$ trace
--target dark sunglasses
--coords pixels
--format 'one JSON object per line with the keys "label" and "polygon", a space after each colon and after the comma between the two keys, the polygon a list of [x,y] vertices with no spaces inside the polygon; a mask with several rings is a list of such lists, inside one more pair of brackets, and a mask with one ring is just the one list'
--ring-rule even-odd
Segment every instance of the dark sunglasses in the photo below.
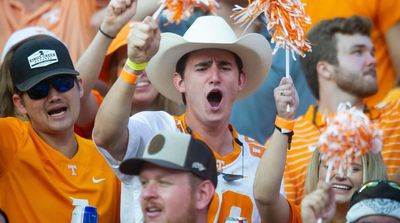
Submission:
{"label": "dark sunglasses", "polygon": [[242,142],[239,139],[235,138],[236,143],[238,143],[241,147],[242,151],[242,162],[241,169],[242,173],[240,174],[232,174],[221,172],[217,172],[217,176],[222,175],[223,179],[228,182],[231,182],[245,178],[244,177],[244,151]]}
{"label": "dark sunglasses", "polygon": [[52,77],[44,80],[35,85],[30,89],[26,92],[31,99],[34,100],[38,100],[44,98],[48,95],[50,88],[50,86],[56,90],[57,92],[62,93],[66,92],[73,88],[76,78],[75,76],[67,75],[57,75],[59,76]]}
{"label": "dark sunglasses", "polygon": [[[242,173],[240,174],[232,174],[221,172],[217,172],[217,176],[222,175],[223,179],[228,182],[231,182],[245,178],[244,177],[244,154],[243,143],[238,139],[236,138],[234,139],[237,144],[240,145],[241,149],[242,149],[241,154],[242,152],[242,166],[241,164]],[[193,136],[191,128],[187,126],[186,129],[186,133],[187,133]]]}
{"label": "dark sunglasses", "polygon": [[386,180],[374,180],[369,182],[368,182],[364,184],[361,188],[356,191],[356,193],[360,193],[367,188],[373,188],[377,186],[378,186],[379,183],[384,183],[395,189],[399,190],[400,193],[400,185],[395,182]]}

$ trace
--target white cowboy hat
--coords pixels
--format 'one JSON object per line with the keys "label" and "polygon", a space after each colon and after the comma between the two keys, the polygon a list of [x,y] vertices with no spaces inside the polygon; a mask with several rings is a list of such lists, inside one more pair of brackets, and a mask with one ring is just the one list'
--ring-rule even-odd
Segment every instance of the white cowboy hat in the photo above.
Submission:
{"label": "white cowboy hat", "polygon": [[262,35],[255,33],[247,34],[237,39],[237,37],[232,29],[221,16],[203,16],[196,19],[195,21],[186,32],[183,37],[172,33],[162,33],[159,50],[154,57],[150,60],[146,70],[148,77],[156,89],[164,96],[178,103],[182,103],[181,95],[176,89],[173,83],[173,75],[176,70],[176,65],[179,59],[184,55],[189,52],[201,49],[208,49],[210,48],[223,49],[233,52],[239,56],[243,63],[243,70],[247,76],[247,81],[245,86],[238,96],[238,99],[244,98],[252,93],[263,81],[267,77],[271,64],[272,54],[270,46],[268,42]]}

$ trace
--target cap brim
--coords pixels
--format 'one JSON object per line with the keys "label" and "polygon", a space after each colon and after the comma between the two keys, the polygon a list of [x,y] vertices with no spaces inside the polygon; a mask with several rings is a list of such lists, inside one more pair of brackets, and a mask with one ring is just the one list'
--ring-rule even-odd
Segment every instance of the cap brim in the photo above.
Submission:
{"label": "cap brim", "polygon": [[134,158],[133,159],[129,159],[122,162],[119,168],[120,172],[129,175],[139,175],[140,172],[143,165],[146,163],[152,164],[161,167],[177,170],[186,171],[190,172],[191,171],[187,169],[178,165],[164,160],[154,159]]}
{"label": "cap brim", "polygon": [[16,87],[18,90],[23,91],[21,92],[27,91],[40,82],[50,77],[63,74],[68,75],[78,76],[79,74],[80,73],[75,70],[71,69],[59,68],[61,69],[56,69],[50,70],[34,76],[20,84],[17,84]]}

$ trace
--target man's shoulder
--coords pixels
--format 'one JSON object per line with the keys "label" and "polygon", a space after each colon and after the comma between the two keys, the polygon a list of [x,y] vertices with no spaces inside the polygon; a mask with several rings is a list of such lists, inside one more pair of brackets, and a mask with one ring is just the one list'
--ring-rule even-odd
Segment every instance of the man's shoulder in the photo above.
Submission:
{"label": "man's shoulder", "polygon": [[146,125],[151,125],[156,124],[158,125],[162,123],[174,123],[174,116],[164,111],[144,111],[135,114],[130,117],[129,120],[130,123],[138,123],[138,122],[142,123]]}
{"label": "man's shoulder", "polygon": [[164,111],[141,111],[143,112],[139,112],[131,116],[130,119],[165,119],[170,119],[174,117],[170,114]]}
{"label": "man's shoulder", "polygon": [[238,138],[242,139],[239,141],[243,141],[241,142],[245,144],[249,144],[258,145],[264,147],[264,145],[259,142],[258,141],[254,139],[249,136],[240,134],[238,134]]}
{"label": "man's shoulder", "polygon": [[[369,112],[377,112],[381,114],[379,115],[384,115],[387,113],[400,112],[400,99],[396,100],[386,102],[382,102],[372,107],[369,107]],[[373,113],[372,115],[374,115]]]}
{"label": "man's shoulder", "polygon": [[11,132],[17,131],[21,132],[23,131],[27,131],[27,127],[31,124],[30,123],[29,121],[25,121],[18,118],[12,117],[8,117],[4,118],[0,118],[0,129],[2,129],[2,134],[13,133]]}
{"label": "man's shoulder", "polygon": [[266,149],[266,147],[258,142],[258,141],[250,137],[244,135],[240,135],[239,133],[238,138],[244,150],[249,152],[252,156],[253,157],[261,158]]}

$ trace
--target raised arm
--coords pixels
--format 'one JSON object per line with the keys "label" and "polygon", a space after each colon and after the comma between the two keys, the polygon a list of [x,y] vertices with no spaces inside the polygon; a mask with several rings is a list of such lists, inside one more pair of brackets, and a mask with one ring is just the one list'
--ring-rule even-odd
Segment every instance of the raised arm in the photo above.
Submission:
{"label": "raised arm", "polygon": [[[124,75],[120,75],[109,91],[100,107],[96,117],[93,133],[93,139],[97,145],[107,150],[116,160],[121,160],[125,156],[128,139],[128,129],[127,129],[129,118],[131,112],[132,98],[134,92],[135,86],[134,84],[130,84],[124,79]],[[160,34],[157,22],[150,17],[146,17],[143,22],[134,23],[128,37],[128,58],[133,62],[137,64],[147,63],[151,58],[158,50],[160,39]],[[131,75],[140,75],[144,70],[131,70],[127,64],[123,68]]]}
{"label": "raised arm", "polygon": [[77,124],[81,128],[87,131],[91,130],[98,108],[95,97],[91,92],[98,77],[108,48],[112,40],[112,39],[106,36],[107,35],[115,37],[125,24],[135,15],[136,7],[136,1],[126,0],[128,1],[112,0],[107,7],[105,16],[101,25],[100,28],[106,35],[98,31],[92,42],[82,55],[77,63],[76,68],[80,73],[83,84],[83,95],[81,99],[81,109]]}
{"label": "raised arm", "polygon": [[[261,218],[263,222],[289,222],[290,216],[290,207],[284,196],[280,194],[280,188],[286,161],[286,157],[288,146],[288,136],[275,129],[267,147],[267,149],[263,155],[257,169],[254,185],[254,195]],[[278,115],[281,118],[288,120],[293,120],[299,101],[297,93],[292,81],[290,78],[283,78],[278,87],[274,89],[274,94]],[[286,109],[288,103],[291,108],[289,112]]]}

